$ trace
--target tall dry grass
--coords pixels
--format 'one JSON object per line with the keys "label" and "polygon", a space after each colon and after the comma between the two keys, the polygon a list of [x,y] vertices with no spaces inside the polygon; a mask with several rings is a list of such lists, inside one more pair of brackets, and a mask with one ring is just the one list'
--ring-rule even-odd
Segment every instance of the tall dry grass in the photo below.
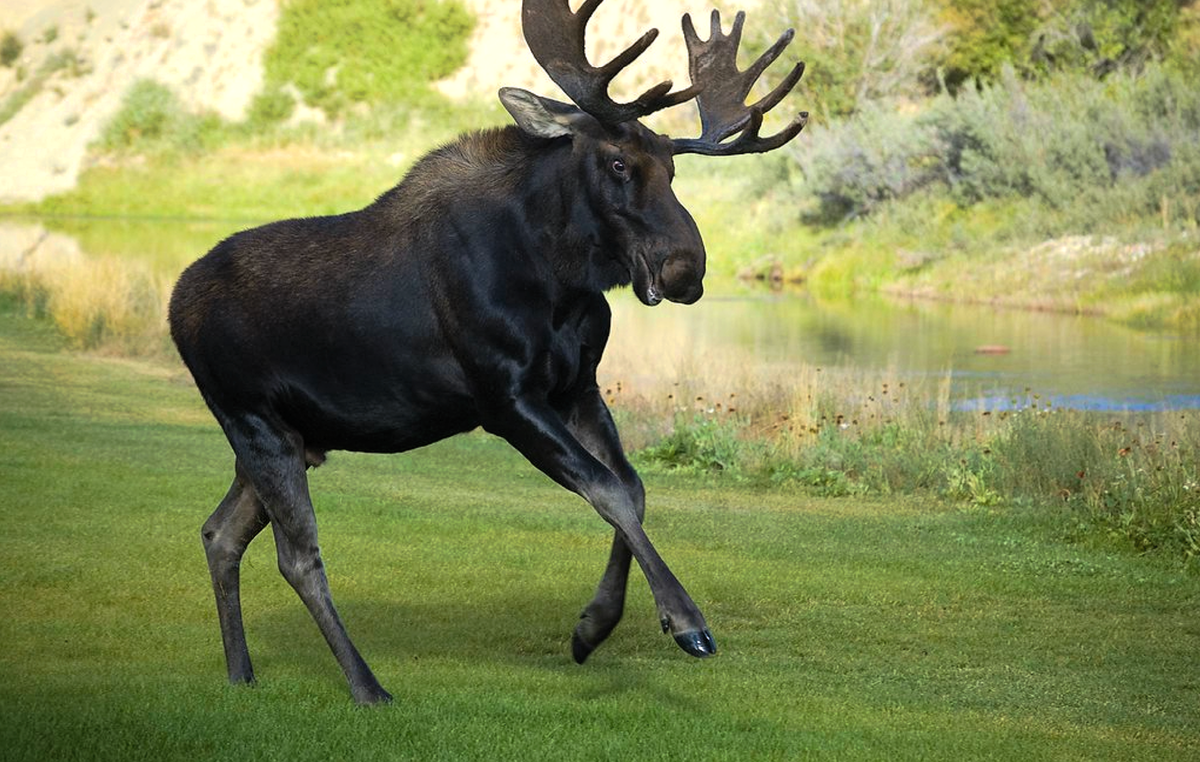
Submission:
{"label": "tall dry grass", "polygon": [[103,257],[58,261],[33,260],[18,268],[0,269],[0,291],[15,294],[31,314],[51,320],[74,348],[124,356],[169,356],[172,351],[166,323],[166,310],[174,278],[154,271],[148,264],[117,257]]}

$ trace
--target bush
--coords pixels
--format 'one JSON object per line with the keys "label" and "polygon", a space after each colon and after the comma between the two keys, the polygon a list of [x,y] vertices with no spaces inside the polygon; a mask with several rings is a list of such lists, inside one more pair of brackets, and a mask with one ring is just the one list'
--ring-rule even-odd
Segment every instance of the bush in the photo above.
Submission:
{"label": "bush", "polygon": [[333,117],[353,104],[375,105],[388,102],[418,102],[433,97],[428,84],[451,73],[465,62],[468,52],[466,42],[474,22],[461,3],[454,0],[293,0],[284,4],[276,38],[264,57],[267,92],[275,92],[290,82],[296,86],[308,104],[320,108]]}
{"label": "bush", "polygon": [[1051,17],[1033,36],[1029,60],[1029,68],[1036,73],[1059,71],[1088,71],[1100,77],[1119,69],[1138,71],[1152,60],[1163,60],[1168,54],[1179,25],[1180,3],[1176,0],[1072,0]]}
{"label": "bush", "polygon": [[221,120],[214,114],[191,114],[185,111],[175,94],[163,84],[147,79],[143,79],[134,83],[124,97],[121,108],[103,130],[97,144],[101,150],[118,153],[137,151],[174,150],[189,152],[199,151],[211,145],[222,128]]}
{"label": "bush", "polygon": [[738,439],[738,425],[698,414],[690,418],[678,417],[673,431],[657,443],[636,453],[637,463],[651,471],[682,471],[707,474],[740,472],[745,460],[747,445]]}
{"label": "bush", "polygon": [[16,33],[11,31],[5,31],[0,38],[0,66],[7,67],[11,67],[19,58],[23,50],[23,44]]}
{"label": "bush", "polygon": [[1033,199],[1075,228],[1159,215],[1165,197],[1195,220],[1200,212],[1200,94],[1186,75],[1163,65],[1150,65],[1143,74],[1117,73],[1102,82],[1084,74],[1062,74],[1044,82],[1022,82],[1011,68],[997,83],[964,89],[957,97],[943,93],[918,115],[899,115],[872,108],[813,133],[805,147],[792,150],[803,176],[801,191],[819,200],[824,221],[835,221],[870,213],[883,202],[904,197],[927,187],[942,187],[961,208],[994,199]]}
{"label": "bush", "polygon": [[[782,25],[794,28],[799,32],[789,51],[789,55],[810,64],[805,74],[806,96],[811,102],[810,110],[817,120],[826,120],[853,113],[868,102],[917,95],[922,89],[919,76],[928,68],[943,35],[943,27],[936,23],[927,0],[836,0],[832,3],[813,0],[776,0],[775,6]],[[761,24],[754,27],[761,32],[747,47],[756,54],[775,41],[776,24]]]}
{"label": "bush", "polygon": [[811,127],[811,141],[791,150],[805,179],[805,187],[818,199],[818,222],[833,223],[872,212],[882,203],[906,196],[942,178],[938,158],[940,152],[934,132],[911,115],[900,114],[869,103],[852,119]]}
{"label": "bush", "polygon": [[259,127],[265,127],[285,121],[291,117],[296,107],[295,99],[288,92],[276,87],[267,89],[254,96],[247,113],[247,122],[251,125]]}
{"label": "bush", "polygon": [[1004,66],[1018,60],[1041,21],[1042,0],[937,0],[941,8],[940,20],[950,28],[944,55],[934,65],[942,72],[943,82],[955,93],[967,83],[975,81],[989,82],[998,76]]}

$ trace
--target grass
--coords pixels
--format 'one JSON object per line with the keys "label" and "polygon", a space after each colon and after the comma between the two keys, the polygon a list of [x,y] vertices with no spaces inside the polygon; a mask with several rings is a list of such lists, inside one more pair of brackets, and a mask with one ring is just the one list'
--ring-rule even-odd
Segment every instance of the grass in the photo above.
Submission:
{"label": "grass", "polygon": [[13,759],[470,759],[704,758],[709,759],[1183,759],[1200,751],[1194,655],[1200,646],[1200,580],[1158,560],[1063,542],[1061,509],[978,506],[965,509],[934,499],[818,499],[798,493],[676,475],[649,475],[649,532],[708,615],[723,651],[713,661],[691,661],[659,633],[644,581],[634,578],[625,622],[585,667],[569,662],[568,635],[603,566],[610,533],[589,507],[552,485],[499,441],[476,433],[398,457],[339,454],[311,477],[335,596],[359,645],[397,701],[390,708],[354,709],[337,668],[303,608],[276,573],[269,535],[255,542],[243,565],[248,632],[261,683],[254,690],[227,687],[197,527],[225,489],[232,463],[222,437],[178,367],[68,353],[50,326],[22,318],[9,300],[0,311],[0,475],[6,526],[0,542],[5,649],[0,656],[0,741]]}

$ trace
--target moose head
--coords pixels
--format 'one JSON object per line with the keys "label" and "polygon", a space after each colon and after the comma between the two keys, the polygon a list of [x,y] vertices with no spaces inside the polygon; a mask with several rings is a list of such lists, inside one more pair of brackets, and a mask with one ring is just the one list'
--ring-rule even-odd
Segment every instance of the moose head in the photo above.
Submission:
{"label": "moose head", "polygon": [[[719,11],[712,11],[710,37],[702,41],[688,13],[681,21],[689,55],[690,87],[672,93],[673,82],[663,81],[628,103],[615,102],[607,91],[612,80],[654,42],[659,30],[651,29],[619,55],[599,68],[589,62],[584,52],[586,25],[603,0],[587,0],[573,13],[567,0],[524,0],[521,20],[526,41],[537,62],[576,105],[559,102],[516,88],[501,88],[500,99],[525,134],[546,139],[566,138],[574,142],[576,154],[591,158],[581,166],[595,192],[593,214],[613,228],[617,255],[627,270],[636,296],[651,307],[665,300],[693,303],[702,296],[706,254],[696,223],[671,190],[675,155],[689,153],[720,156],[769,151],[787,143],[804,128],[809,114],[801,111],[786,128],[768,137],[759,136],[764,116],[794,88],[804,72],[804,63],[798,63],[772,91],[750,106],[745,101],[761,76],[791,42],[795,32],[789,29],[745,71],[739,71],[736,61],[746,14],[738,12],[729,35],[723,32]],[[693,100],[698,104],[702,132],[698,138],[673,139],[650,130],[639,121],[643,116]]]}

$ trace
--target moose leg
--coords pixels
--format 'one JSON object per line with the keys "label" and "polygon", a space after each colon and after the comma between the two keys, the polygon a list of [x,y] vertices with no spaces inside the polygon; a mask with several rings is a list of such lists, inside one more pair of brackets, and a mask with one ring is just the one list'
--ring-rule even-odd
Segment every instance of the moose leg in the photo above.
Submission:
{"label": "moose leg", "polygon": [[240,600],[240,562],[248,544],[268,523],[267,515],[252,486],[239,471],[225,497],[203,527],[201,533],[213,585],[230,683],[251,683],[254,679],[252,667],[245,637]]}
{"label": "moose leg", "polygon": [[308,489],[304,449],[297,436],[277,433],[259,418],[245,421],[231,441],[269,516],[275,539],[280,572],[297,593],[311,614],[348,680],[353,698],[362,705],[390,701],[392,697],[381,686],[351,641],[333,603],[318,544],[316,519]]}
{"label": "moose leg", "polygon": [[[640,524],[644,516],[644,489],[640,479],[626,458],[615,425],[598,389],[593,388],[584,394],[569,412],[566,422],[569,429],[585,448],[620,479],[633,499],[636,518]],[[588,657],[610,634],[622,617],[632,554],[618,530],[615,534],[607,566],[592,601],[584,608],[572,637],[572,656],[581,665]]]}
{"label": "moose leg", "polygon": [[[500,419],[489,422],[488,427],[515,447],[534,465],[561,485],[585,498],[604,519],[614,526],[618,536],[642,568],[654,596],[664,631],[670,631],[681,648],[698,658],[715,654],[716,645],[700,611],[653,546],[642,527],[635,493],[601,462],[573,435],[557,412],[544,402],[527,398],[515,400]],[[611,575],[615,583],[618,574]]]}

